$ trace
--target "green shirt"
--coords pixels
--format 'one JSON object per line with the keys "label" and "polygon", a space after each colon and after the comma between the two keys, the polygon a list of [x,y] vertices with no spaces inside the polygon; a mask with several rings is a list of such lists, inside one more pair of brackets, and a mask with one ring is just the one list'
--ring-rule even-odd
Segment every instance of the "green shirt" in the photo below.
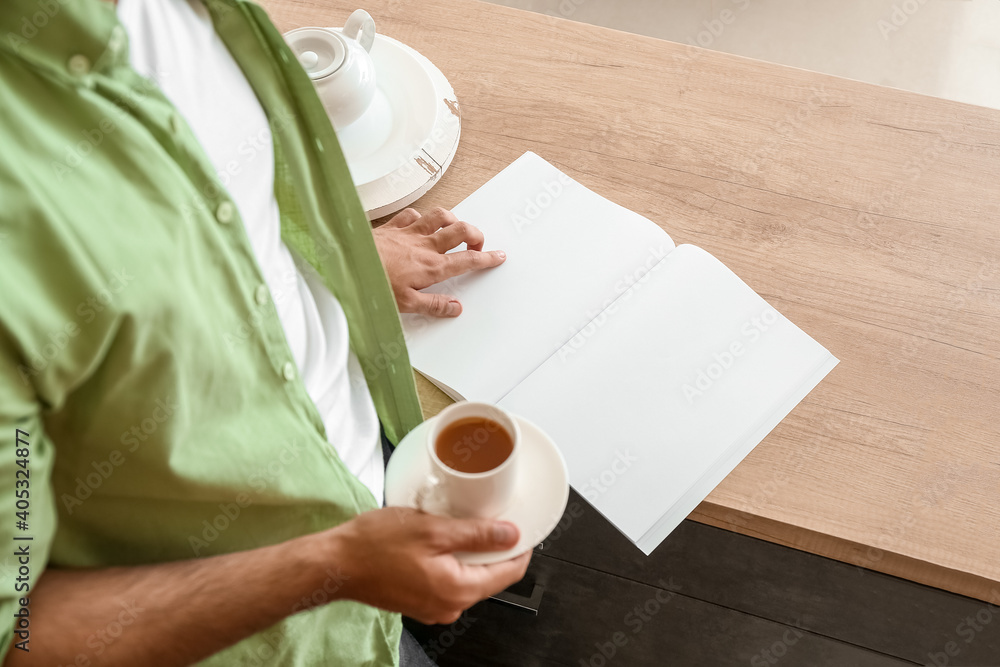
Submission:
{"label": "green shirt", "polygon": [[[46,567],[96,567],[162,562],[251,549],[339,524],[381,504],[342,464],[301,381],[239,215],[199,143],[160,90],[129,67],[127,38],[111,4],[100,0],[3,0],[0,11],[0,554],[0,645],[9,647],[21,599]],[[347,314],[351,338],[387,436],[395,443],[422,419],[395,303],[335,135],[309,80],[262,9],[246,0],[207,0],[216,30],[241,66],[270,120],[276,152],[275,186],[285,243],[319,273]],[[399,616],[347,601],[321,605],[295,615],[207,660],[204,664],[391,665],[398,661]],[[92,660],[107,647],[97,634],[79,652]],[[95,631],[115,622],[95,618]],[[322,590],[305,607],[323,600]]]}

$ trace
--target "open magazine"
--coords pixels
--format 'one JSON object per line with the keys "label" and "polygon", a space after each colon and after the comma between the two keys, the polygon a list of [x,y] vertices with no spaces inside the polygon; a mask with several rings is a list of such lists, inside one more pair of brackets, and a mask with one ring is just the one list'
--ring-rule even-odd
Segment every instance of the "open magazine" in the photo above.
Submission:
{"label": "open magazine", "polygon": [[487,248],[505,249],[508,260],[496,269],[460,276],[426,290],[457,295],[464,312],[455,320],[403,315],[411,361],[416,369],[453,398],[492,402],[537,424],[552,437],[567,461],[572,486],[648,555],[838,362],[832,354],[780,314],[720,262],[699,247],[675,244],[658,225],[592,192],[529,151],[453,209],[456,215],[483,230]]}

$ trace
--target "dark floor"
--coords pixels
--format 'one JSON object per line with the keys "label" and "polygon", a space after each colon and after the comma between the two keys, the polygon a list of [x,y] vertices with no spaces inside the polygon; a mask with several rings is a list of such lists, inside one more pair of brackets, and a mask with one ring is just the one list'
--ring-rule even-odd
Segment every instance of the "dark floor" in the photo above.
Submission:
{"label": "dark floor", "polygon": [[777,665],[882,667],[912,665],[1000,667],[1000,589],[992,605],[687,520],[647,558],[574,492],[560,526],[535,552],[526,579],[512,591],[528,594],[536,584],[544,588],[537,615],[492,601],[477,604],[452,626],[423,626],[406,623],[440,666],[544,666],[603,667],[607,665],[705,667],[740,665],[758,667]]}

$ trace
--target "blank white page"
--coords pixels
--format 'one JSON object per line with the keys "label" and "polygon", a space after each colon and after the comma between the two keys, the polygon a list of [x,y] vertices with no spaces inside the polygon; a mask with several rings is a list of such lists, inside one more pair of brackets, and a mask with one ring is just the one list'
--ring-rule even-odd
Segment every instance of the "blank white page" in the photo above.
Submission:
{"label": "blank white page", "polygon": [[680,245],[641,283],[504,397],[499,405],[536,423],[553,438],[566,458],[572,486],[648,554],[838,362],[827,350],[778,313],[718,260],[694,246]]}
{"label": "blank white page", "polygon": [[535,154],[527,152],[453,209],[458,217],[483,230],[486,249],[503,249],[508,259],[499,267],[458,277],[424,291],[455,295],[463,303],[463,314],[451,320],[403,314],[403,322],[412,366],[455,397],[495,402],[553,354],[595,316],[675,247],[667,234],[654,223],[590,191]]}

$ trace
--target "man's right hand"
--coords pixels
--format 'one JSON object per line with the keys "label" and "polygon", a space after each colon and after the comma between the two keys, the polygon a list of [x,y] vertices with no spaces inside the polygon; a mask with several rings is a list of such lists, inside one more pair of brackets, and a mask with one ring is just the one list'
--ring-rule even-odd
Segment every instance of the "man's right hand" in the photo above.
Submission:
{"label": "man's right hand", "polygon": [[76,664],[81,648],[93,639],[95,619],[120,619],[124,602],[143,613],[101,654],[90,654],[92,665],[141,665],[178,667],[195,663],[302,609],[302,601],[329,584],[330,567],[337,568],[344,584],[336,595],[405,614],[425,623],[450,623],[474,603],[509,586],[523,576],[531,553],[494,565],[466,565],[453,556],[455,551],[487,551],[511,548],[518,542],[517,528],[507,522],[447,519],[397,507],[367,512],[335,528],[244,551],[171,562],[92,569],[45,569],[31,592],[32,653],[9,649],[3,665]]}
{"label": "man's right hand", "polygon": [[391,611],[396,611],[426,624],[455,622],[464,610],[488,596],[503,590],[523,577],[531,555],[530,551],[513,559],[491,565],[468,565],[456,559],[454,551],[496,551],[513,547],[519,539],[518,529],[511,523],[502,521],[446,518],[404,508],[385,508],[364,513],[327,533],[331,544],[330,561],[341,566],[344,581],[340,596]]}

